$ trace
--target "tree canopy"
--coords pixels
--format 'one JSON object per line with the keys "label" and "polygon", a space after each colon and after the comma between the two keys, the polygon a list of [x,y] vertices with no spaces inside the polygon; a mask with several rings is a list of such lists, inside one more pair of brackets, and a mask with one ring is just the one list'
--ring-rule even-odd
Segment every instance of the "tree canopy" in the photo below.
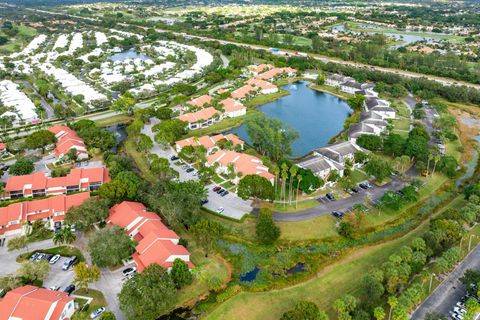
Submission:
{"label": "tree canopy", "polygon": [[119,265],[123,260],[128,259],[134,250],[134,243],[124,231],[124,230],[116,226],[111,227],[107,227],[96,232],[94,236],[88,243],[88,248],[93,262],[100,267],[105,267]]}
{"label": "tree canopy", "polygon": [[253,198],[267,200],[274,200],[275,194],[274,189],[272,183],[265,178],[255,174],[244,176],[240,181],[238,187],[238,196],[245,200],[249,198]]}

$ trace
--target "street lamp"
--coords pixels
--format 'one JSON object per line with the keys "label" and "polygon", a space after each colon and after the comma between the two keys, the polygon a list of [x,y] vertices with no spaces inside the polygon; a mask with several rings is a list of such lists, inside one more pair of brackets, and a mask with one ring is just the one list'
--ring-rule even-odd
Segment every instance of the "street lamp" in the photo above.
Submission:
{"label": "street lamp", "polygon": [[434,273],[433,272],[430,279],[429,290],[429,294],[431,291],[432,284],[433,280],[433,277],[437,275]]}

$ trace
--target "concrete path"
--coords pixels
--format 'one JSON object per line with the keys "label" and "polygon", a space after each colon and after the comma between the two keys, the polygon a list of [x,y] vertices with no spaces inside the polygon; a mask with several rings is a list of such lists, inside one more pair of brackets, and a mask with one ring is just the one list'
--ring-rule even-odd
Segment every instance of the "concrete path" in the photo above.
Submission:
{"label": "concrete path", "polygon": [[8,274],[12,274],[16,272],[16,271],[20,265],[16,260],[17,256],[23,253],[38,250],[46,249],[54,247],[53,241],[51,239],[40,241],[29,244],[28,247],[18,250],[12,251],[8,251],[6,242],[4,246],[0,247],[0,277]]}
{"label": "concrete path", "polygon": [[445,279],[421,305],[415,310],[410,319],[415,320],[423,320],[429,312],[430,313],[435,312],[440,314],[447,315],[454,306],[466,292],[466,290],[459,280],[463,275],[467,269],[471,269],[480,270],[480,246],[477,246]]}

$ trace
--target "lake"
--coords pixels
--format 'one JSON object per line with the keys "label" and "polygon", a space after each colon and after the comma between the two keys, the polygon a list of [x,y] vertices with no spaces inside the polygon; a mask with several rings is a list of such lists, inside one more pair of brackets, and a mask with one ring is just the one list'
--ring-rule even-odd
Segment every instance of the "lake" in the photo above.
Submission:
{"label": "lake", "polygon": [[[346,102],[333,95],[319,92],[309,88],[306,81],[300,81],[281,87],[289,91],[290,95],[281,98],[273,102],[257,107],[258,110],[262,112],[268,117],[276,118],[294,129],[299,133],[299,138],[292,144],[292,156],[296,158],[306,155],[316,148],[322,147],[327,145],[330,139],[342,131],[345,120],[352,111]],[[234,133],[249,143],[251,142],[246,129],[246,125],[243,125],[228,132]]]}
{"label": "lake", "polygon": [[122,52],[116,53],[107,58],[111,60],[112,61],[124,61],[127,59],[136,59],[145,60],[150,59],[147,55],[140,53],[139,53],[133,48],[129,49]]}

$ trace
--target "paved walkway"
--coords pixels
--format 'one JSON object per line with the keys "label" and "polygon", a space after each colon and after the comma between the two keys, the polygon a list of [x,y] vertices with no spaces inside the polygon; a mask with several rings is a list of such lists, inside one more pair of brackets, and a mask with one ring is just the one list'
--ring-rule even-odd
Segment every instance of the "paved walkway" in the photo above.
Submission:
{"label": "paved walkway", "polygon": [[19,250],[12,251],[8,251],[6,242],[4,246],[0,247],[0,277],[8,274],[12,274],[16,272],[16,271],[20,265],[16,260],[17,256],[22,253],[54,247],[53,241],[51,239],[47,240],[41,241],[29,244],[26,248]]}
{"label": "paved walkway", "polygon": [[448,313],[466,292],[464,287],[459,280],[467,269],[473,269],[480,270],[480,246],[477,246],[446,278],[420,306],[415,310],[410,319],[415,320],[423,320],[428,313],[435,312],[441,314],[448,315]]}

